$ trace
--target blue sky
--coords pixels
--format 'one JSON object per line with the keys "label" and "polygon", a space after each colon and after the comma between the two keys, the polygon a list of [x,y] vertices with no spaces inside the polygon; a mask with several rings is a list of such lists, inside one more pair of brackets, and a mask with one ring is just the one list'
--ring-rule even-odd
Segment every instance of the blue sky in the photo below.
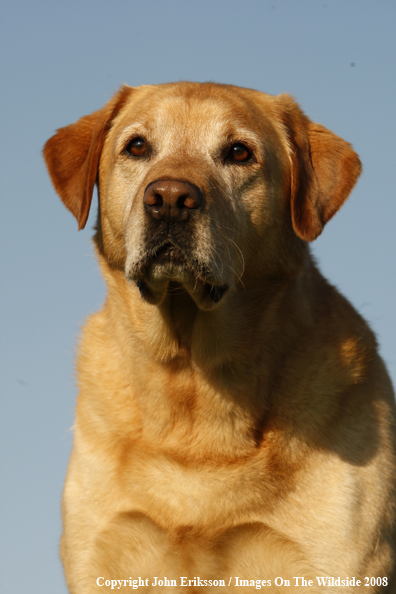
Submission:
{"label": "blue sky", "polygon": [[102,106],[122,82],[134,85],[181,80],[212,81],[236,84],[275,94],[286,91],[294,95],[308,115],[351,142],[363,160],[364,172],[351,197],[312,246],[323,272],[351,301],[376,330],[384,359],[396,384],[396,314],[395,235],[396,205],[394,184],[396,121],[395,117],[396,93],[396,3],[392,0],[198,0],[66,0],[12,0],[1,7],[1,118],[0,161],[1,217],[0,221],[1,323],[1,516],[0,589],[8,594],[25,591],[31,594],[67,594],[57,549],[60,532],[60,498],[71,445],[76,392],[73,367],[76,341],[83,318],[99,307],[104,298],[104,288],[90,243],[95,209],[85,230],[77,234],[77,224],[55,195],[41,157],[42,145],[55,130]]}

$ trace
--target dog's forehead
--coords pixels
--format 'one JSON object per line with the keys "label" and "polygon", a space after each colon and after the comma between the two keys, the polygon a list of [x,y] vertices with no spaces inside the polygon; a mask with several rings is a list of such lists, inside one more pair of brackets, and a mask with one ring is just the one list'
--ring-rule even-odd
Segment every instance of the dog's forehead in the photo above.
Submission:
{"label": "dog's forehead", "polygon": [[[259,94],[249,96],[248,90],[220,85],[190,83],[182,84],[147,87],[141,87],[133,90],[130,99],[122,110],[116,125],[119,131],[135,124],[143,126],[148,129],[155,130],[160,134],[170,133],[174,136],[180,133],[184,136],[188,133],[198,135],[207,134],[214,130],[218,134],[228,135],[239,128],[259,132],[268,120],[270,109],[270,96]],[[257,101],[257,95],[262,95],[260,106]],[[269,106],[266,111],[266,102]]]}

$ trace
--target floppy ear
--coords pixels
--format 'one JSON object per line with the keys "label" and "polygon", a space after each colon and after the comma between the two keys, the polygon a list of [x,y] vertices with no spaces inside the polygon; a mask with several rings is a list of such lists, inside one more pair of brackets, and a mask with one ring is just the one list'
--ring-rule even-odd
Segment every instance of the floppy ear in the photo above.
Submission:
{"label": "floppy ear", "polygon": [[116,94],[102,109],[81,118],[73,124],[59,129],[55,135],[48,140],[44,147],[43,152],[47,167],[54,186],[66,207],[70,210],[77,220],[79,230],[85,227],[88,216],[94,187],[97,177],[100,156],[106,136],[111,126],[112,121],[125,104],[132,88],[124,85]]}
{"label": "floppy ear", "polygon": [[281,105],[283,123],[286,128],[291,151],[292,170],[291,179],[291,214],[294,231],[303,240],[312,241],[318,237],[322,231],[324,226],[342,205],[352,190],[361,172],[361,161],[349,143],[340,138],[324,127],[309,120],[289,95],[280,95],[278,99]]}

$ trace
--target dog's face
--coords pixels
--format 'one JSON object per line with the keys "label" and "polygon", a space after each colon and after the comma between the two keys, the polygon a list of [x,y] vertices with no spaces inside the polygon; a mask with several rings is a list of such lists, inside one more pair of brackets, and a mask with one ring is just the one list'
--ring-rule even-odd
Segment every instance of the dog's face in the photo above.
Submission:
{"label": "dog's face", "polygon": [[313,240],[348,195],[360,171],[358,158],[348,144],[324,128],[311,123],[288,95],[276,97],[250,90],[214,84],[178,83],[136,88],[124,87],[103,109],[58,132],[46,145],[45,156],[55,186],[65,203],[77,218],[81,227],[85,224],[95,178],[99,180],[101,218],[97,238],[109,262],[124,269],[126,277],[137,284],[144,299],[153,304],[159,304],[168,292],[185,288],[200,309],[214,309],[241,279],[270,277],[293,273],[304,240]]}
{"label": "dog's face", "polygon": [[212,86],[172,85],[164,88],[148,87],[133,92],[126,106],[115,120],[103,147],[99,176],[103,240],[106,256],[123,266],[127,277],[138,283],[143,296],[152,303],[161,302],[171,283],[183,284],[200,308],[213,308],[245,272],[249,272],[252,257],[257,259],[256,247],[259,242],[263,251],[278,221],[286,220],[282,213],[286,206],[290,182],[288,154],[276,121],[255,113],[248,100],[220,87],[213,90]]}

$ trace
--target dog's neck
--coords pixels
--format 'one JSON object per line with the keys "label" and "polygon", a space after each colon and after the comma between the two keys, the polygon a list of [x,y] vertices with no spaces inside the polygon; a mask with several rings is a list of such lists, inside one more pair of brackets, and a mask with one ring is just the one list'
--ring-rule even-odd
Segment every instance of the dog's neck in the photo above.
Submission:
{"label": "dog's neck", "polygon": [[[112,322],[112,327],[118,336],[117,341],[127,346],[129,332],[131,339],[130,357],[133,358],[134,349],[138,348],[148,354],[151,360],[163,364],[193,364],[209,374],[238,368],[239,376],[244,367],[250,374],[255,362],[264,351],[274,351],[273,341],[277,339],[277,334],[285,330],[278,325],[278,310],[281,300],[285,308],[285,299],[292,314],[293,294],[300,289],[302,273],[293,278],[280,278],[263,281],[249,280],[225,296],[219,306],[209,312],[200,310],[188,293],[179,286],[170,291],[159,305],[151,305],[142,299],[136,284],[126,278],[123,271],[110,265],[102,254],[98,253],[101,268],[108,287],[110,297],[107,301],[105,309]],[[312,263],[308,256],[305,268],[309,268]]]}
{"label": "dog's neck", "polygon": [[[273,396],[289,357],[296,352],[310,322],[309,290],[312,261],[308,257],[305,269],[297,277],[263,282],[246,280],[245,286],[230,292],[214,311],[201,311],[185,291],[168,294],[159,306],[150,305],[142,299],[138,287],[127,279],[121,269],[111,267],[104,256],[99,253],[99,260],[109,293],[103,310],[90,321],[90,332],[96,334],[98,342],[95,348],[100,355],[102,364],[112,370],[111,377],[119,380],[113,386],[114,400],[105,402],[106,410],[117,411],[118,394],[129,394],[132,419],[134,410],[148,424],[155,418],[155,427],[150,425],[148,435],[162,427],[165,435],[161,448],[174,454],[172,426],[177,433],[178,419],[184,417],[189,402],[194,409],[194,422],[191,435],[183,437],[188,456],[196,455],[196,441],[202,441],[200,418],[204,418],[214,424],[222,422],[226,445],[206,443],[205,455],[213,450],[213,455],[235,456],[237,452],[245,452],[259,443],[264,433],[263,425],[272,418]],[[90,404],[95,408],[102,399],[97,391]],[[241,424],[236,443],[234,438],[235,421]],[[180,440],[176,440],[178,452],[180,456]],[[168,382],[172,382],[172,390],[166,389]]]}

